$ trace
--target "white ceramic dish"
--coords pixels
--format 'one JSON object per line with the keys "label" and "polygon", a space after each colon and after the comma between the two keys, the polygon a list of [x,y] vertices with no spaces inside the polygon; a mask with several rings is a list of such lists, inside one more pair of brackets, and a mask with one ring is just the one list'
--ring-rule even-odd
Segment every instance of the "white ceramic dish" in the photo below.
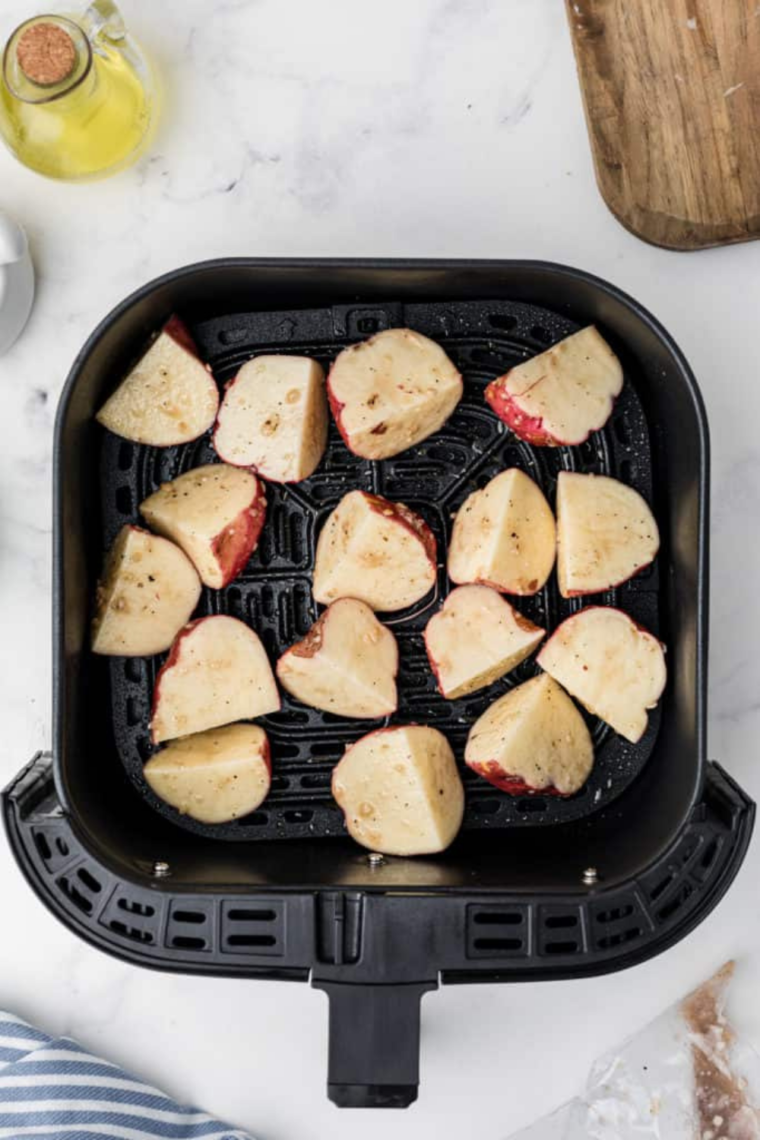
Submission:
{"label": "white ceramic dish", "polygon": [[24,328],[30,313],[34,296],[34,273],[25,233],[20,226],[0,211],[0,356],[8,350]]}

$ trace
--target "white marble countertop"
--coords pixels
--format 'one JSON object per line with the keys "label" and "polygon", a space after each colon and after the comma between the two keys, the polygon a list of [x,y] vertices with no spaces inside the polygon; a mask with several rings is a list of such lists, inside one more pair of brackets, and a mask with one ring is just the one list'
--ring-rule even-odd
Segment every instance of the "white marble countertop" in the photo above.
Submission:
{"label": "white marble countertop", "polygon": [[[709,749],[756,799],[760,794],[760,691],[758,577],[760,570],[760,379],[754,346],[760,302],[760,243],[687,255],[652,249],[621,229],[596,191],[563,5],[557,0],[387,0],[378,7],[337,0],[319,5],[297,0],[166,0],[161,5],[125,0],[125,14],[158,60],[168,86],[164,121],[151,155],[135,169],[109,182],[83,187],[47,183],[0,154],[0,205],[28,229],[39,276],[38,300],[26,333],[0,366],[0,626],[2,671],[0,781],[5,784],[50,737],[50,543],[52,427],[57,397],[72,358],[96,322],[129,291],[161,272],[194,260],[229,254],[542,258],[576,265],[612,280],[655,312],[685,350],[702,386],[713,433],[713,500]],[[623,975],[566,983],[444,988],[424,1001],[421,1100],[406,1113],[340,1113],[325,1098],[327,1007],[324,996],[304,986],[166,976],[121,964],[79,942],[42,909],[0,842],[0,1005],[84,1043],[268,1140],[322,1140],[326,1136],[432,1140],[474,1133],[496,1140],[578,1091],[592,1058],[638,1026],[732,954],[743,959],[741,1018],[760,1044],[760,925],[755,876],[760,872],[760,845],[756,844],[729,895],[697,931],[669,952]],[[0,37],[35,9],[31,0],[4,0]]]}

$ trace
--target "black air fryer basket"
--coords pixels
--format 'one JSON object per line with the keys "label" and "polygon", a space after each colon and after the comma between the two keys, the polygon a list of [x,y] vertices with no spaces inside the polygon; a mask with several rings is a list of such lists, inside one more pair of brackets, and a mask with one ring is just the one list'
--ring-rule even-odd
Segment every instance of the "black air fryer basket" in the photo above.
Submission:
{"label": "black air fryer basket", "polygon": [[[723,770],[705,759],[707,587],[708,438],[704,411],[694,378],[674,342],[646,311],[608,284],[575,270],[546,264],[511,262],[264,261],[236,259],[194,265],[161,278],[131,296],[102,322],[75,362],[61,400],[56,429],[54,750],[34,759],[4,794],[5,822],[19,864],[42,900],[81,937],[131,962],[175,971],[310,981],[330,995],[329,1096],[340,1105],[405,1106],[417,1097],[420,995],[441,983],[569,978],[617,970],[655,955],[689,932],[716,904],[741,865],[752,830],[754,805]],[[663,536],[659,558],[646,572],[600,599],[620,606],[663,639],[668,648],[669,684],[644,738],[634,747],[590,717],[598,757],[589,784],[572,798],[503,795],[463,768],[467,800],[463,832],[445,855],[422,859],[372,858],[347,837],[329,789],[331,769],[345,746],[376,725],[317,713],[286,699],[282,712],[263,719],[273,752],[273,791],[259,810],[233,824],[205,826],[183,819],[154,797],[143,780],[151,688],[160,659],[98,659],[87,650],[93,591],[105,548],[157,484],[214,457],[208,437],[179,448],[151,449],[120,440],[97,427],[93,414],[156,329],[175,311],[184,317],[221,384],[255,351],[306,353],[327,363],[345,346],[386,327],[411,326],[441,343],[465,375],[465,398],[445,429],[404,455],[374,465],[349,454],[333,427],[326,457],[316,474],[298,486],[268,486],[268,519],[259,547],[241,577],[223,591],[204,591],[199,613],[233,613],[257,628],[272,659],[306,632],[317,614],[309,587],[315,540],[323,520],[345,491],[359,486],[407,503],[426,518],[445,553],[453,514],[466,496],[506,466],[522,466],[551,497],[560,469],[609,473],[637,487],[653,505]],[[515,440],[483,402],[484,385],[515,363],[593,321],[622,359],[627,381],[609,424],[580,448],[536,449]],[[421,630],[449,587],[442,567],[434,594],[390,620],[401,646],[400,707],[392,723],[415,721],[440,727],[461,759],[468,727],[492,699],[536,670],[531,661],[482,693],[450,703],[437,696],[422,645]],[[582,603],[561,599],[552,580],[522,611],[550,629]]]}

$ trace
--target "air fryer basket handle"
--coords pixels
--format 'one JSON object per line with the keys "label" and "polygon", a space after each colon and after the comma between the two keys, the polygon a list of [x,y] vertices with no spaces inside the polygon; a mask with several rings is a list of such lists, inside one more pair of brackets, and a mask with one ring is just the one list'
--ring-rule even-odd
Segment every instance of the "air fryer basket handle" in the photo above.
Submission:
{"label": "air fryer basket handle", "polygon": [[338,1107],[406,1107],[417,1099],[419,1078],[420,1001],[423,994],[436,988],[436,982],[372,985],[320,982],[314,984],[328,994],[330,1004],[329,1027],[328,1096]]}

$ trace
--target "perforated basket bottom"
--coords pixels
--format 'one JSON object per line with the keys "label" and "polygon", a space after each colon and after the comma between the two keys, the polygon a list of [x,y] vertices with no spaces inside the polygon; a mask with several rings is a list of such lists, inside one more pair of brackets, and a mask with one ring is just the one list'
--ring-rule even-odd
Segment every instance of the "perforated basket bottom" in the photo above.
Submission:
{"label": "perforated basket bottom", "polygon": [[[383,328],[407,326],[440,342],[464,375],[465,395],[456,413],[439,433],[399,457],[374,464],[350,454],[332,425],[327,453],[316,474],[296,486],[267,485],[268,517],[258,548],[242,575],[222,592],[204,589],[198,614],[227,613],[245,620],[259,633],[272,661],[307,632],[319,612],[311,596],[311,573],[317,536],[325,517],[348,490],[361,487],[407,503],[424,517],[438,540],[439,563],[436,589],[409,610],[383,618],[399,639],[399,709],[386,723],[416,722],[436,727],[448,737],[460,763],[466,791],[465,829],[496,829],[574,821],[602,809],[629,786],[653,751],[660,715],[654,710],[645,737],[632,746],[594,718],[588,718],[596,749],[595,767],[585,787],[573,797],[506,796],[469,771],[461,760],[469,727],[496,697],[538,672],[532,659],[476,695],[448,702],[437,693],[423,645],[423,627],[449,590],[444,564],[454,515],[465,498],[506,467],[517,465],[533,477],[553,503],[557,472],[564,469],[608,474],[626,481],[652,502],[649,431],[631,374],[607,426],[579,448],[538,449],[518,441],[486,406],[482,393],[489,380],[577,329],[569,319],[533,306],[499,300],[455,303],[360,305],[288,312],[235,314],[191,323],[192,333],[222,386],[253,353],[280,352],[311,355],[327,366],[342,348]],[[283,711],[260,720],[270,739],[274,776],[270,795],[258,811],[227,825],[202,825],[180,815],[154,795],[143,778],[143,765],[153,751],[148,730],[153,682],[164,658],[147,659],[102,659],[95,667],[109,670],[114,742],[129,777],[154,809],[191,832],[229,840],[315,838],[344,835],[342,815],[330,795],[331,771],[346,746],[377,726],[379,722],[349,720],[304,707],[284,694]],[[134,445],[103,431],[101,459],[102,534],[105,551],[125,521],[139,521],[138,504],[164,481],[216,458],[208,437],[178,448],[156,449]],[[632,581],[586,601],[619,605],[653,632],[659,633],[658,563]],[[543,591],[516,604],[530,619],[551,630],[584,603],[560,598],[553,575]]]}

